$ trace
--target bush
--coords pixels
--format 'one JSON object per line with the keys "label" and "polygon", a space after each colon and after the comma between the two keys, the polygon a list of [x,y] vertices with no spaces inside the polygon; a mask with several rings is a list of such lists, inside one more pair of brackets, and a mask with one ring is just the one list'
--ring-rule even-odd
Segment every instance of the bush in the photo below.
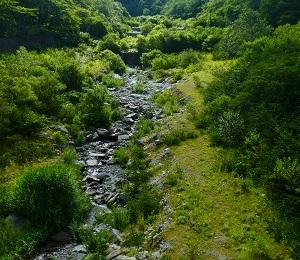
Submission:
{"label": "bush", "polygon": [[244,136],[244,121],[240,114],[230,111],[228,112],[224,112],[222,116],[219,117],[217,121],[210,129],[210,135],[211,141],[215,144],[221,144],[227,146],[233,146],[240,143]]}
{"label": "bush", "polygon": [[133,88],[131,92],[134,93],[141,93],[139,94],[143,93],[145,88],[144,88],[143,84],[139,83],[137,83]]}
{"label": "bush", "polygon": [[9,260],[12,259],[22,259],[27,258],[34,252],[34,248],[42,241],[46,238],[46,232],[43,230],[38,230],[30,226],[26,226],[23,230],[17,229],[11,225],[7,223],[4,220],[0,219],[0,258]]}
{"label": "bush", "polygon": [[118,54],[116,54],[109,50],[105,50],[101,52],[100,51],[99,57],[105,59],[107,62],[110,70],[114,71],[115,73],[122,74],[126,71],[126,65]]}
{"label": "bush", "polygon": [[170,129],[170,130],[162,134],[162,142],[167,145],[177,145],[182,141],[189,139],[194,138],[198,136],[196,131],[191,129],[179,128],[173,128],[175,129]]}
{"label": "bush", "polygon": [[80,228],[78,232],[78,235],[81,240],[87,245],[87,248],[89,252],[101,254],[99,259],[104,259],[100,257],[105,257],[108,247],[108,243],[110,239],[111,235],[109,230],[104,229],[96,233],[91,229],[89,228]]}
{"label": "bush", "polygon": [[112,88],[119,89],[123,86],[125,85],[125,80],[123,79],[116,78],[110,75],[104,75],[102,78],[102,83],[108,87],[108,88]]}
{"label": "bush", "polygon": [[146,184],[139,184],[138,187],[134,185],[131,187],[128,186],[125,190],[125,194],[130,220],[131,223],[136,221],[140,218],[146,219],[151,216],[158,213],[161,208],[160,202],[162,198],[162,194],[156,189]]}
{"label": "bush", "polygon": [[71,222],[81,220],[89,207],[88,199],[79,188],[75,175],[79,173],[76,168],[60,164],[55,164],[31,168],[22,174],[17,180],[12,190],[12,195],[11,204],[15,213],[21,216],[28,218],[30,222],[36,225],[46,227],[50,232],[54,232],[69,226]]}
{"label": "bush", "polygon": [[163,111],[165,115],[171,115],[176,112],[179,112],[179,108],[180,106],[179,102],[179,98],[169,90],[165,90],[164,92],[155,94],[153,98],[155,102]]}
{"label": "bush", "polygon": [[60,80],[67,86],[67,90],[76,90],[80,91],[83,88],[84,84],[84,75],[79,66],[75,61],[69,61],[69,62],[61,64],[61,65],[58,69],[58,73],[60,77]]}
{"label": "bush", "polygon": [[136,127],[136,131],[134,136],[137,138],[143,137],[144,136],[150,133],[154,128],[154,124],[152,120],[151,119],[143,118],[137,123]]}
{"label": "bush", "polygon": [[127,226],[128,228],[129,222],[129,217],[128,210],[124,208],[113,208],[111,213],[106,213],[95,216],[98,223],[102,223],[110,225],[112,227],[117,229],[121,231],[124,231]]}
{"label": "bush", "polygon": [[114,161],[114,162],[122,165],[126,165],[128,161],[130,158],[130,154],[129,154],[127,149],[125,147],[121,147],[117,149],[116,149],[113,155]]}
{"label": "bush", "polygon": [[75,164],[79,157],[75,149],[73,148],[75,147],[68,147],[64,149],[61,155],[62,162],[65,164],[70,165],[70,166]]}
{"label": "bush", "polygon": [[88,91],[84,94],[80,104],[81,109],[81,113],[83,121],[85,124],[95,126],[106,126],[110,124],[111,116],[111,110],[109,106],[105,104],[108,100],[109,98],[106,87],[102,86],[96,86],[95,88],[87,90]]}

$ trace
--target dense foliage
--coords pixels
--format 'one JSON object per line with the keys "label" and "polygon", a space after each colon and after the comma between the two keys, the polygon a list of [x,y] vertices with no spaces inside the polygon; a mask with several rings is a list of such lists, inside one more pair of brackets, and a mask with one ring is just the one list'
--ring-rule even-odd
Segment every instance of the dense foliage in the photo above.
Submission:
{"label": "dense foliage", "polygon": [[[48,1],[24,0],[3,0],[0,4],[0,38],[6,38],[17,37],[20,43],[29,47],[39,47],[57,45],[74,45],[84,40],[84,34],[88,34],[91,38],[100,38],[107,34],[111,30],[120,28],[124,19],[127,14],[125,10],[118,4],[111,0],[96,1],[92,0],[87,0],[69,1],[65,0],[61,1],[52,0]],[[8,42],[5,48],[11,50]],[[27,40],[31,38],[35,41]]]}
{"label": "dense foliage", "polygon": [[[205,100],[205,106],[198,124],[202,127],[207,127],[213,143],[236,148],[236,155],[224,164],[226,168],[232,170],[241,176],[249,177],[266,186],[275,205],[294,225],[299,225],[298,219],[300,212],[300,200],[298,176],[299,172],[299,124],[300,120],[299,113],[300,58],[299,54],[300,48],[299,35],[300,23],[294,26],[288,25],[278,27],[272,36],[260,38],[246,45],[242,55],[236,64],[228,71],[221,74],[204,92]],[[290,230],[284,235],[291,237],[294,233]]]}
{"label": "dense foliage", "polygon": [[[29,52],[24,48],[20,48],[14,55],[1,55],[0,70],[2,76],[0,80],[1,120],[0,138],[2,145],[0,155],[0,165],[4,166],[13,161],[21,163],[48,155],[53,153],[52,141],[56,142],[57,138],[53,134],[53,130],[49,131],[47,124],[59,124],[63,121],[68,130],[71,137],[78,141],[83,137],[82,133],[85,125],[103,126],[108,124],[119,115],[118,106],[112,97],[108,95],[105,85],[96,87],[95,79],[101,79],[100,70],[114,71],[120,73],[124,72],[125,65],[119,56],[107,50],[92,54],[83,53],[79,54],[72,50],[61,51],[52,49],[40,54],[36,52]],[[106,75],[106,84],[109,84],[109,80],[113,76]]]}

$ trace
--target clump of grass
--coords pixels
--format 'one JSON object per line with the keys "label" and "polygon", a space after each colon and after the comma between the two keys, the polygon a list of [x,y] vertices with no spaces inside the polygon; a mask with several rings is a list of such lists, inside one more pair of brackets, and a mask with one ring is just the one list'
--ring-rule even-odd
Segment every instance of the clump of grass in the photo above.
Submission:
{"label": "clump of grass", "polygon": [[126,234],[124,243],[123,244],[128,247],[131,246],[141,246],[145,238],[145,235],[143,230],[139,230],[136,226],[132,226],[132,227],[129,232],[129,233]]}
{"label": "clump of grass", "polygon": [[129,154],[127,149],[124,147],[119,147],[119,148],[115,150],[114,155],[113,153],[114,162],[119,164],[122,165],[126,165],[130,158],[130,154]]}
{"label": "clump of grass", "polygon": [[141,83],[137,83],[133,88],[131,92],[133,93],[137,93],[142,94],[144,92],[145,88],[143,84]]}
{"label": "clump of grass", "polygon": [[114,228],[119,229],[117,230],[123,231],[130,225],[129,218],[128,210],[124,208],[119,208],[115,207],[117,208],[113,208],[111,213],[107,213],[101,214],[96,215],[96,221],[99,223],[104,223],[109,225]]}
{"label": "clump of grass", "polygon": [[165,176],[164,180],[164,184],[170,186],[176,186],[183,177],[183,172],[182,168],[178,165],[176,165],[176,169],[174,171],[170,172]]}
{"label": "clump of grass", "polygon": [[105,259],[102,257],[105,257],[107,253],[108,245],[109,242],[111,238],[111,234],[109,230],[105,229],[102,230],[98,232],[94,232],[91,228],[80,227],[78,231],[78,236],[81,241],[86,245],[89,253],[95,253],[90,257],[94,256],[93,257],[97,256],[99,258],[90,258],[93,259]]}
{"label": "clump of grass", "polygon": [[12,189],[12,194],[11,203],[14,213],[26,218],[32,223],[37,226],[46,228],[50,232],[54,232],[60,230],[69,226],[71,222],[81,220],[89,208],[89,202],[86,196],[80,189],[76,179],[80,169],[62,164],[56,164],[54,165],[46,165],[30,168],[20,175]]}
{"label": "clump of grass", "polygon": [[189,139],[196,138],[198,135],[196,131],[192,129],[176,128],[174,128],[162,134],[162,142],[167,145],[177,145],[182,141]]}
{"label": "clump of grass", "polygon": [[171,90],[166,90],[161,93],[159,93],[155,94],[153,98],[158,107],[160,107],[163,111],[165,115],[171,115],[180,111],[180,106],[179,97],[173,93],[172,92]]}
{"label": "clump of grass", "polygon": [[15,228],[4,220],[0,218],[0,259],[23,259],[31,255],[38,244],[45,239],[47,235],[47,231],[43,229],[37,229],[29,225],[28,225],[22,229]]}
{"label": "clump of grass", "polygon": [[134,135],[135,138],[139,138],[144,136],[150,133],[154,128],[154,122],[150,119],[146,118],[143,118],[137,123],[136,127],[136,131]]}
{"label": "clump of grass", "polygon": [[108,87],[108,88],[112,88],[119,89],[125,85],[125,81],[124,79],[116,78],[110,75],[104,74],[106,75],[103,75],[102,79],[102,83]]}
{"label": "clump of grass", "polygon": [[79,158],[77,153],[75,149],[73,148],[75,147],[68,147],[64,149],[61,155],[62,162],[65,164],[70,165],[74,165],[75,163],[78,159]]}

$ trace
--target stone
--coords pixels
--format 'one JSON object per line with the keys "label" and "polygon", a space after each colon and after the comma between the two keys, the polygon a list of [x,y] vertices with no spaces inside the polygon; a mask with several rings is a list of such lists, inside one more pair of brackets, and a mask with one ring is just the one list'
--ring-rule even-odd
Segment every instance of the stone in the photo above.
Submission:
{"label": "stone", "polygon": [[110,131],[104,128],[97,128],[97,130],[96,130],[98,134],[100,139],[103,138],[107,138],[108,137],[110,133],[108,132]]}
{"label": "stone", "polygon": [[99,134],[96,132],[94,132],[92,136],[92,141],[95,141],[99,139]]}
{"label": "stone", "polygon": [[118,141],[118,135],[117,134],[113,134],[109,136],[109,140],[113,142]]}
{"label": "stone", "polygon": [[54,127],[56,128],[55,129],[61,132],[68,134],[70,132],[63,126],[58,125]]}
{"label": "stone", "polygon": [[109,176],[107,173],[98,173],[94,175],[95,177],[99,179],[99,181],[103,182],[105,178]]}
{"label": "stone", "polygon": [[109,254],[106,256],[106,260],[110,260],[114,259],[118,256],[121,255],[122,252],[120,250],[116,249],[117,250],[114,250]]}
{"label": "stone", "polygon": [[119,135],[118,138],[119,141],[129,140],[130,139],[129,135]]}
{"label": "stone", "polygon": [[82,181],[85,182],[91,183],[94,182],[100,182],[100,180],[94,176],[93,176],[88,175],[84,177]]}
{"label": "stone", "polygon": [[124,255],[120,255],[116,257],[115,260],[135,260],[138,258],[134,257],[129,257]]}
{"label": "stone", "polygon": [[111,230],[111,236],[112,242],[117,243],[119,243],[123,241],[122,236],[122,235],[121,231],[118,230],[114,228]]}
{"label": "stone", "polygon": [[116,201],[118,198],[120,194],[118,193],[114,194],[113,196],[111,196],[107,199],[107,203],[109,204],[113,204],[115,201],[116,203]]}
{"label": "stone", "polygon": [[107,155],[103,153],[95,153],[94,152],[90,153],[91,158],[92,157],[94,157],[98,158],[103,159],[107,157]]}
{"label": "stone", "polygon": [[128,115],[125,117],[130,118],[136,120],[140,117],[139,116],[137,113],[132,113]]}
{"label": "stone", "polygon": [[85,245],[78,245],[76,246],[75,246],[73,250],[72,251],[72,252],[81,253],[85,253],[86,254],[87,253],[87,249]]}
{"label": "stone", "polygon": [[86,161],[86,165],[92,167],[93,166],[97,166],[98,165],[98,161],[95,159],[89,159]]}

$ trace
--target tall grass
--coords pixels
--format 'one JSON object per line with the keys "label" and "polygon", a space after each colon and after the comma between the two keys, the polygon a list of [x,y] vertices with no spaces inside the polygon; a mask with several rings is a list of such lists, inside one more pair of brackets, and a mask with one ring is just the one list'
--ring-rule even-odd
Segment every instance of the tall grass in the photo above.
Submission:
{"label": "tall grass", "polygon": [[71,222],[81,220],[89,207],[88,199],[80,189],[76,179],[78,172],[77,168],[60,164],[53,165],[48,165],[30,168],[19,177],[12,189],[11,207],[15,214],[17,214],[26,218],[32,223],[38,226],[47,228],[50,232],[54,232],[69,226]]}

